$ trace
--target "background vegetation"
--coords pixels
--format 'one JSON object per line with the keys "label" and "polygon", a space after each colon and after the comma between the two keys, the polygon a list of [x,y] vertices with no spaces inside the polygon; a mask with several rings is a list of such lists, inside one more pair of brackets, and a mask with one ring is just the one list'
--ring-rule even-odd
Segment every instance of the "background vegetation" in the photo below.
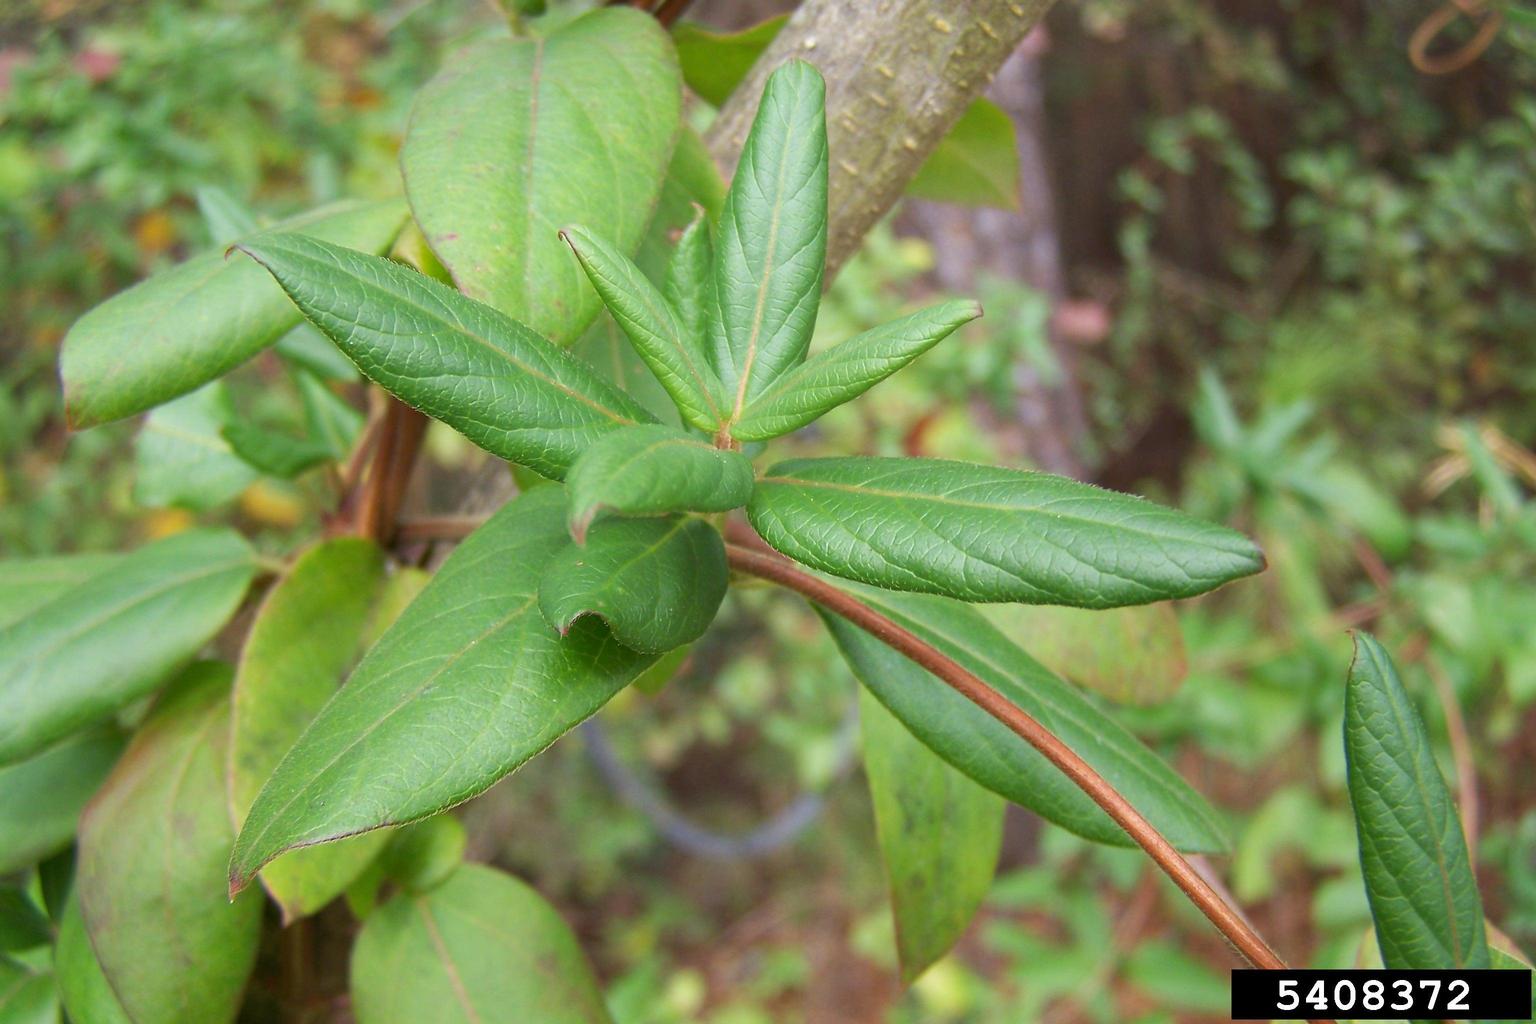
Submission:
{"label": "background vegetation", "polygon": [[[1087,0],[1055,9],[1041,55],[1044,143],[1069,306],[1004,275],[983,281],[987,319],[853,410],[829,416],[806,449],[1012,459],[1019,366],[1074,398],[1082,420],[1052,424],[1088,478],[1161,498],[1259,537],[1273,568],[1256,583],[1177,607],[1177,632],[1125,615],[1126,641],[1109,644],[1069,612],[1035,616],[1042,656],[1126,705],[1122,716],[1229,815],[1239,845],[1222,872],[1271,942],[1315,967],[1352,965],[1370,919],[1359,877],[1339,740],[1349,626],[1369,626],[1394,652],[1461,796],[1489,917],[1526,949],[1536,948],[1536,608],[1535,362],[1536,34],[1512,9],[1496,42],[1465,70],[1434,78],[1413,70],[1406,47],[1428,4]],[[1136,852],[1093,847],[1017,813],[1010,817],[999,878],[961,949],[899,997],[867,793],[847,767],[852,677],[801,605],[767,591],[738,596],[670,685],[655,695],[626,691],[601,717],[603,733],[566,740],[465,810],[472,855],[530,878],[578,929],[625,1024],[781,1021],[1225,1020],[1227,951]],[[334,196],[387,190],[408,101],[446,50],[485,28],[496,14],[469,0],[151,0],[130,4],[37,0],[0,14],[0,551],[9,556],[112,549],[221,517],[258,534],[274,552],[319,520],[326,482],[248,474],[190,493],[156,444],[186,425],[129,423],[68,436],[55,375],[58,340],[77,314],[128,283],[210,242],[198,192],[212,185],[270,217]],[[820,329],[837,338],[934,297],[951,244],[899,214],[836,281]],[[810,827],[761,856],[703,857],[680,847],[614,788],[633,779],[711,829],[737,834],[789,808],[819,813]],[[293,360],[266,354],[232,378],[225,398],[255,420],[298,427],[305,413]],[[442,508],[483,479],[482,456],[448,430],[431,433],[423,510]],[[730,27],[775,13],[717,2],[690,15]]]}

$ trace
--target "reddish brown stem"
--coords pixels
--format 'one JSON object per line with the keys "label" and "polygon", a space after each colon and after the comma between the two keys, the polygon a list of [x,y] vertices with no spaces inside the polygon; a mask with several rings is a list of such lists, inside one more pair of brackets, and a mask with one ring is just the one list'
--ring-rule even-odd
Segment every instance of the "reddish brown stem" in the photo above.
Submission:
{"label": "reddish brown stem", "polygon": [[424,415],[391,397],[383,414],[369,469],[355,513],[355,533],[386,544],[392,539],[397,517],[428,422]]}
{"label": "reddish brown stem", "polygon": [[1036,748],[1127,832],[1252,965],[1267,969],[1285,969],[1285,963],[1244,919],[1195,869],[1107,780],[1055,735],[968,670],[898,624],[843,591],[803,571],[783,557],[734,543],[727,544],[729,562],[735,570],[777,583],[800,594],[864,630],[942,680]]}

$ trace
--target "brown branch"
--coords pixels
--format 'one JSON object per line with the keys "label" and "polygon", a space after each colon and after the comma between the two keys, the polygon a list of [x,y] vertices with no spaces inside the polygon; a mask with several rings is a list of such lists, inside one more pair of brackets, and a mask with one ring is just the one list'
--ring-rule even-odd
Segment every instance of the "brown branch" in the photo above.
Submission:
{"label": "brown branch", "polygon": [[[1286,964],[1247,922],[1156,829],[1104,777],[1050,731],[978,677],[903,627],[841,590],[799,569],[787,559],[733,542],[727,545],[729,563],[738,571],[775,582],[798,593],[862,629],[945,682],[1038,750],[1103,809],[1152,859],[1251,964],[1264,969],[1285,969]],[[728,531],[739,535],[739,527]]]}
{"label": "brown branch", "polygon": [[395,539],[399,542],[422,541],[460,541],[486,522],[486,516],[453,515],[449,516],[432,516],[401,520],[397,525]]}
{"label": "brown branch", "polygon": [[397,519],[428,422],[425,415],[390,396],[380,423],[367,477],[363,482],[353,520],[354,533],[386,544],[392,539]]}

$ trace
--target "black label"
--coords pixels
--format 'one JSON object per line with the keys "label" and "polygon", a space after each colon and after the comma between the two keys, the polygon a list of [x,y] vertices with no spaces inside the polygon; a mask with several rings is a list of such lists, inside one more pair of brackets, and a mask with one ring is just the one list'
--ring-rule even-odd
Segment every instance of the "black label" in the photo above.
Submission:
{"label": "black label", "polygon": [[1267,970],[1232,970],[1231,1016],[1235,1020],[1304,1020],[1314,1018],[1345,1018],[1357,1020],[1397,1020],[1411,1018],[1531,1021],[1532,971],[1524,970]]}

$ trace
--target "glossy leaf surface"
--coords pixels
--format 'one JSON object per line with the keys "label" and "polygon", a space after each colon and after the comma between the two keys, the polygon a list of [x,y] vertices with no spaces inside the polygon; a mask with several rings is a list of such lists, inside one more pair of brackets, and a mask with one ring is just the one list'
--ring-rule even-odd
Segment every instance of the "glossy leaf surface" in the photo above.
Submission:
{"label": "glossy leaf surface", "polygon": [[359,1024],[395,1024],[401,1020],[447,1024],[611,1024],[602,993],[573,933],[557,913],[532,889],[508,875],[482,865],[464,865],[443,884],[424,894],[401,893],[370,915],[353,950],[351,970],[352,1005]]}
{"label": "glossy leaf surface", "polygon": [[[361,652],[361,640],[385,581],[384,553],[373,543],[359,538],[338,538],[310,547],[271,590],[256,614],[242,653],[232,698],[231,747],[228,800],[232,820],[237,828],[273,770],[335,691]],[[378,851],[386,835],[374,833],[318,848],[295,851],[267,865],[260,876],[286,919],[312,914],[341,893]]]}
{"label": "glossy leaf surface", "polygon": [[1425,729],[1387,653],[1372,636],[1360,632],[1346,690],[1344,734],[1349,790],[1359,836],[1361,864],[1384,965],[1393,969],[1488,968],[1490,964],[1482,906],[1456,809],[1436,764]]}
{"label": "glossy leaf surface", "polygon": [[632,261],[599,236],[581,226],[571,226],[562,233],[606,307],[689,424],[706,431],[715,431],[724,420],[720,398],[721,386],[709,362],[702,336],[686,332],[669,302]]}
{"label": "glossy leaf surface", "polygon": [[716,512],[742,507],[752,495],[753,469],[750,460],[739,452],[718,449],[697,437],[672,428],[644,424],[613,432],[584,452],[572,468],[567,481],[570,523],[573,534],[581,541],[589,525],[603,510],[630,516],[650,516],[683,511]]}
{"label": "glossy leaf surface", "polygon": [[877,835],[891,898],[902,980],[909,984],[951,948],[965,930],[991,884],[1001,846],[1005,802],[945,762],[921,743],[866,690],[861,694],[860,709],[864,766],[874,807]]}
{"label": "glossy leaf surface", "polygon": [[636,651],[660,653],[698,640],[715,617],[729,582],[723,541],[713,526],[695,517],[607,519],[591,528],[583,545],[573,545],[556,555],[547,567],[539,586],[539,609],[553,627],[565,635],[582,616],[594,615],[605,621],[618,641]]}
{"label": "glossy leaf surface", "polygon": [[747,512],[758,532],[779,551],[820,570],[880,587],[941,594],[968,601],[1041,603],[1101,608],[1192,596],[1264,568],[1263,556],[1243,535],[1149,501],[1053,475],[942,460],[850,457],[794,460],[774,466],[758,483]]}
{"label": "glossy leaf surface", "polygon": [[562,344],[574,340],[597,312],[597,300],[556,235],[559,228],[573,221],[598,225],[621,251],[632,254],[649,222],[678,131],[682,83],[670,42],[655,20],[638,11],[615,7],[588,13],[543,38],[501,39],[480,44],[453,57],[417,97],[400,159],[412,210],[430,245],[463,292],[528,324],[537,332]]}
{"label": "glossy leaf surface", "polygon": [[82,727],[98,722],[150,691],[200,650],[235,610],[256,568],[254,556],[246,541],[229,529],[189,531],[143,546],[99,576],[63,594],[0,631],[0,702],[7,710],[0,722],[0,764],[22,760]]}
{"label": "glossy leaf surface", "polygon": [[102,969],[129,1018],[140,1024],[215,1024],[235,1020],[255,957],[260,928],[261,899],[253,893],[230,902],[223,879],[232,836],[225,799],[230,670],[224,665],[201,662],[188,670],[137,734],[119,764],[82,817],[77,882],[81,914]]}
{"label": "glossy leaf surface", "polygon": [[[847,586],[852,594],[961,664],[1064,741],[1121,792],[1178,848],[1195,852],[1223,851],[1228,844],[1220,820],[1210,806],[1152,751],[1070,685],[1051,674],[990,625],[975,609],[947,599]],[[858,679],[925,745],[976,782],[1087,839],[1117,845],[1131,845],[1131,840],[1091,799],[1026,742],[949,686],[856,627],[824,615]]]}
{"label": "glossy leaf surface", "polygon": [[[68,421],[77,429],[138,413],[187,392],[237,366],[277,340],[300,321],[296,311],[263,273],[242,259],[226,259],[222,248],[199,255],[132,287],[90,311],[72,326],[64,341],[61,364]],[[403,202],[340,203],[282,222],[272,230],[301,233],[349,248],[377,252],[388,247],[406,218]]]}
{"label": "glossy leaf surface", "polygon": [[806,425],[837,406],[854,399],[904,367],[966,323],[982,315],[975,302],[955,301],[937,305],[872,329],[817,354],[783,376],[747,406],[731,429],[732,436],[741,441],[767,440]]}
{"label": "glossy leaf surface", "polygon": [[611,429],[652,419],[640,406],[608,385],[591,367],[514,320],[399,264],[293,235],[268,235],[240,247],[271,271],[301,310],[374,380],[408,404],[449,424],[492,453],[558,479],[585,447]]}
{"label": "glossy leaf surface", "polygon": [[728,406],[733,419],[750,400],[804,359],[818,311],[826,253],[827,185],[827,146],[824,112],[824,84],[818,71],[803,61],[789,61],[770,76],[725,201],[717,233],[715,259],[716,302],[711,321],[711,353],[716,372],[725,385]]}
{"label": "glossy leaf surface", "polygon": [[231,883],[243,886],[262,865],[286,850],[423,818],[480,793],[596,710],[655,660],[621,647],[599,622],[578,622],[564,638],[551,629],[536,607],[537,582],[552,558],[571,543],[566,529],[563,488],[544,485],[510,502],[457,548],[425,589],[370,651],[334,699],[316,717],[258,795],[237,842],[230,870]]}

